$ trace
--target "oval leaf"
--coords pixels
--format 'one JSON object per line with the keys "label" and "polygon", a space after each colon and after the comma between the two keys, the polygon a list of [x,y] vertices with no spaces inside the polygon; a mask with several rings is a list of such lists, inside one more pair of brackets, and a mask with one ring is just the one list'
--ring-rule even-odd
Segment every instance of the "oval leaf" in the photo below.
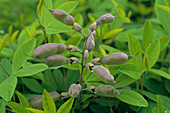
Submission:
{"label": "oval leaf", "polygon": [[120,91],[119,89],[120,95],[115,96],[120,100],[128,104],[136,106],[147,107],[148,105],[147,101],[145,100],[143,96],[136,92],[128,89],[121,89]]}
{"label": "oval leaf", "polygon": [[29,107],[29,104],[27,100],[22,94],[17,91],[16,92],[16,93],[19,99],[20,103],[23,107]]}
{"label": "oval leaf", "polygon": [[106,39],[111,38],[120,32],[124,30],[125,29],[119,28],[121,29],[115,29],[109,32],[104,35],[103,39]]}

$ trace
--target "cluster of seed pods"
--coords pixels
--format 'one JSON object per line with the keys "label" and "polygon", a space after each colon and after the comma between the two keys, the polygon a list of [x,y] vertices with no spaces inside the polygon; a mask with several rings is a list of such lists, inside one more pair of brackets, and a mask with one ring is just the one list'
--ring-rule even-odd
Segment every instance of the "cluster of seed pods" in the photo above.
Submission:
{"label": "cluster of seed pods", "polygon": [[[83,53],[75,46],[70,44],[67,48],[64,44],[59,44],[53,43],[45,44],[35,49],[33,54],[32,57],[41,59],[45,57],[44,61],[47,65],[52,66],[57,66],[65,64],[70,62],[71,66],[73,64],[79,63],[81,64],[77,58],[76,57],[72,57],[71,56],[70,61],[65,57],[59,54],[65,52],[63,51],[69,50],[69,52],[79,52],[83,54],[84,55],[84,59],[87,59],[90,52],[94,49],[95,45],[95,39],[94,37],[96,33],[96,28],[100,25],[113,22],[116,16],[114,16],[108,13],[102,16],[98,19],[89,27],[88,32],[87,40],[84,53]],[[111,85],[106,85],[98,86],[95,90],[96,94],[107,97],[114,97],[114,96],[119,94],[118,90],[115,89],[111,84],[115,83],[113,75],[110,74],[109,70],[108,70],[103,66],[99,66],[99,64],[108,64],[106,65],[120,64],[125,62],[134,56],[129,56],[124,53],[120,52],[117,53],[112,53],[114,54],[104,56],[102,59],[98,58],[94,58],[88,63],[85,66],[98,77],[105,83]],[[54,18],[63,23],[69,26],[74,26],[74,29],[79,32],[83,33],[82,28],[78,23],[74,22],[74,18],[63,10],[59,9],[54,9],[56,10],[49,10],[51,11]],[[80,93],[81,89],[81,85],[79,84],[72,84],[69,89],[68,94],[73,97],[75,97]],[[87,89],[92,91],[91,89],[87,88]],[[98,64],[97,65],[97,66],[94,65]]]}

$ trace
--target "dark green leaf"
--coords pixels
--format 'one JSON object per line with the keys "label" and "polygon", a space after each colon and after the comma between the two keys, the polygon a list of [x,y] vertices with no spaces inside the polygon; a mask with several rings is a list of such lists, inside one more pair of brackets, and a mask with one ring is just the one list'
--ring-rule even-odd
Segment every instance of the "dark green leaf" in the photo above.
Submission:
{"label": "dark green leaf", "polygon": [[7,103],[8,106],[17,113],[27,113],[27,112],[24,108],[24,107],[17,103],[13,102],[11,102]]}
{"label": "dark green leaf", "polygon": [[168,45],[170,41],[170,37],[166,36],[159,38],[160,44],[160,51],[163,51]]}
{"label": "dark green leaf", "polygon": [[16,92],[16,93],[20,101],[20,104],[24,107],[29,107],[29,104],[27,100],[22,94],[17,91]]}
{"label": "dark green leaf", "polygon": [[1,113],[6,113],[5,108],[5,101],[2,99],[0,99],[0,107]]}
{"label": "dark green leaf", "polygon": [[170,80],[170,74],[167,73],[161,70],[155,69],[151,69],[148,71],[158,75],[168,79]]}

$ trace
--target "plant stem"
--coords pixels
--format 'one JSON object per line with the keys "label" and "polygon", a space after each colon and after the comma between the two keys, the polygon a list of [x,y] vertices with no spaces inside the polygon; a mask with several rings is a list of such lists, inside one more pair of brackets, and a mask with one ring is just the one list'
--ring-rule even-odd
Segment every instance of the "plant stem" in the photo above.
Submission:
{"label": "plant stem", "polygon": [[[85,38],[85,40],[83,50],[82,56],[81,67],[81,71],[79,81],[80,86],[81,84],[81,88],[83,86],[82,83],[82,78],[84,70],[84,54],[87,41],[87,38]],[[81,91],[78,96],[79,104],[80,112],[78,113],[82,113],[81,99]]]}
{"label": "plant stem", "polygon": [[141,80],[141,86],[142,96],[143,94],[143,75],[142,73]]}
{"label": "plant stem", "polygon": [[139,89],[139,78],[136,82],[136,89]]}
{"label": "plant stem", "polygon": [[52,68],[51,72],[55,82],[60,91],[61,91],[61,89],[59,85],[60,84],[58,84],[53,72],[54,70]]}
{"label": "plant stem", "polygon": [[113,113],[112,106],[111,105],[111,101],[109,97],[109,104],[111,113]]}
{"label": "plant stem", "polygon": [[5,70],[3,66],[0,64],[1,67],[8,76],[9,77],[10,77],[9,73]]}

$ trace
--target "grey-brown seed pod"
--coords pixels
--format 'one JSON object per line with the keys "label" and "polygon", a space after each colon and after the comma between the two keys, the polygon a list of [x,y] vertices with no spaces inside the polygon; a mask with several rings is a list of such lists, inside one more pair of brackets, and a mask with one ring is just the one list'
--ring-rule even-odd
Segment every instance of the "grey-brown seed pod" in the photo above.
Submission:
{"label": "grey-brown seed pod", "polygon": [[69,91],[70,96],[75,97],[80,93],[81,89],[81,85],[79,84],[72,84],[70,87],[68,93]]}
{"label": "grey-brown seed pod", "polygon": [[117,90],[111,85],[102,85],[95,88],[95,93],[98,95],[106,97],[113,97],[120,94],[118,90]]}
{"label": "grey-brown seed pod", "polygon": [[98,19],[96,21],[97,25],[99,25],[107,23],[113,22],[113,21],[115,17],[115,16],[112,15],[108,13],[104,15],[103,15]]}
{"label": "grey-brown seed pod", "polygon": [[94,72],[96,76],[100,78],[100,79],[106,83],[111,84],[115,83],[114,78],[106,68],[102,66],[95,66],[93,67],[92,68],[93,73]]}
{"label": "grey-brown seed pod", "polygon": [[88,33],[91,33],[92,32],[98,27],[96,22],[92,23],[94,24],[91,24],[90,28],[88,29]]}
{"label": "grey-brown seed pod", "polygon": [[54,17],[55,18],[61,22],[67,25],[74,25],[74,19],[71,15],[67,14],[64,10],[59,9],[55,9],[52,13],[52,14]]}
{"label": "grey-brown seed pod", "polygon": [[61,44],[55,43],[47,43],[49,44],[45,44],[38,47],[34,50],[32,57],[41,59],[44,58],[48,57],[50,55],[64,53],[62,52],[66,51],[67,48],[64,44],[60,43]]}
{"label": "grey-brown seed pod", "polygon": [[93,34],[90,34],[90,35],[87,40],[86,47],[86,48],[89,52],[93,50],[95,46],[95,42]]}
{"label": "grey-brown seed pod", "polygon": [[90,62],[94,64],[100,64],[99,60],[100,62],[100,58],[95,58],[90,61]]}
{"label": "grey-brown seed pod", "polygon": [[126,62],[128,59],[128,55],[124,54],[126,53],[119,52],[117,53],[112,53],[114,54],[104,56],[100,61],[100,63],[107,64],[107,65],[120,64]]}
{"label": "grey-brown seed pod", "polygon": [[[43,95],[36,95],[32,97],[28,100],[30,106],[37,109],[43,109],[43,104],[42,106],[43,102],[42,104],[43,99]],[[56,92],[50,92],[49,95],[51,96],[54,101],[55,102],[60,99],[61,95]]]}
{"label": "grey-brown seed pod", "polygon": [[69,60],[64,56],[56,54],[49,56],[45,59],[44,60],[45,63],[49,66],[58,66],[63,65],[69,63]]}
{"label": "grey-brown seed pod", "polygon": [[79,24],[75,22],[74,25],[74,29],[79,32],[82,32],[82,28]]}
{"label": "grey-brown seed pod", "polygon": [[78,59],[75,57],[71,57],[70,60],[70,65],[80,63]]}

